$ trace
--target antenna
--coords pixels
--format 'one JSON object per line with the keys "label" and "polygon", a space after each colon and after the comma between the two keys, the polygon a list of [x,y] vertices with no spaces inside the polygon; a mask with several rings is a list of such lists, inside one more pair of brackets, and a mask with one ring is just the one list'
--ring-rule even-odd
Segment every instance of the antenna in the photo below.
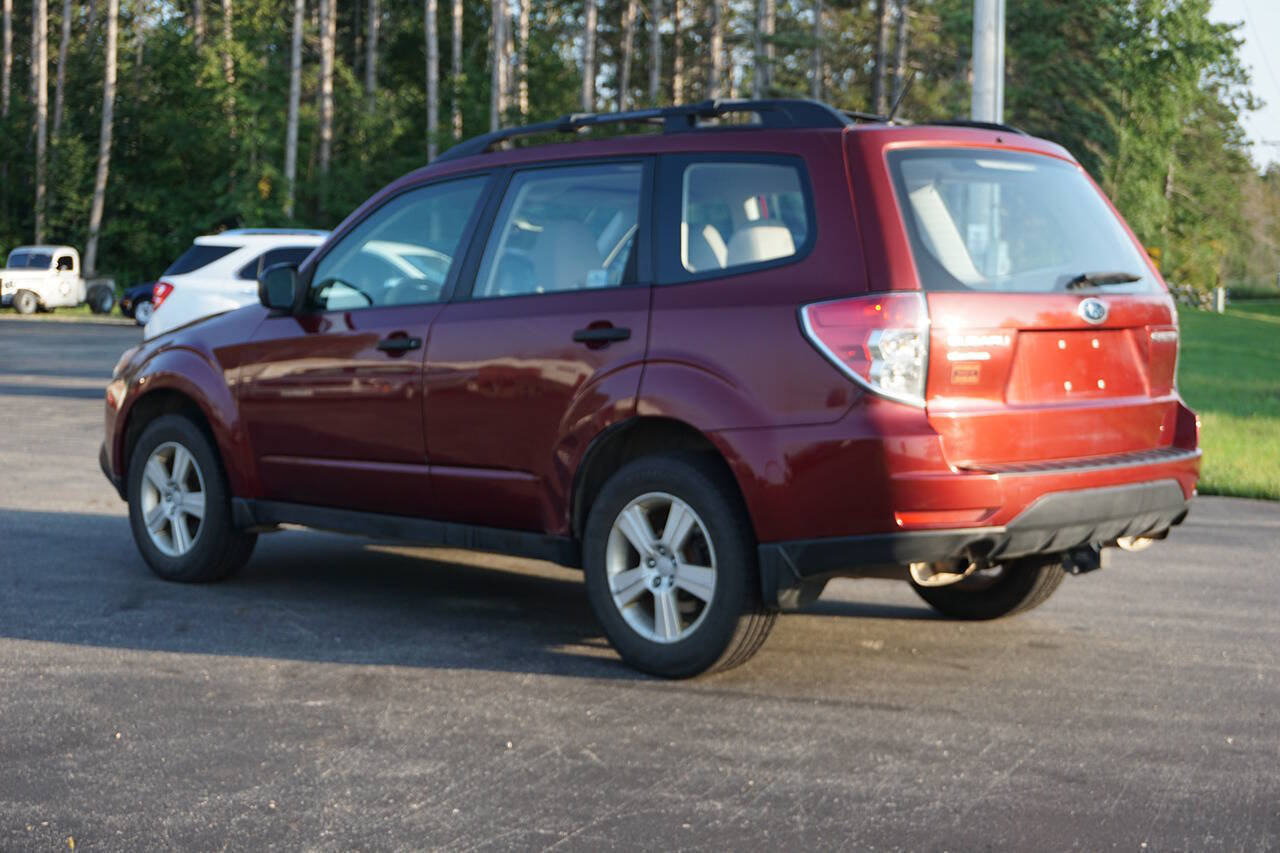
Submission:
{"label": "antenna", "polygon": [[895,117],[916,76],[917,72],[914,68],[894,101],[885,120],[888,123],[893,123]]}

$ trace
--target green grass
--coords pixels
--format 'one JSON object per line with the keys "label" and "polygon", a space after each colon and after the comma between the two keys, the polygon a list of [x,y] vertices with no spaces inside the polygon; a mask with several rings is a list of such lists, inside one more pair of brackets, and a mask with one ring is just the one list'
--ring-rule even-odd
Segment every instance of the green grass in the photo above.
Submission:
{"label": "green grass", "polygon": [[1201,415],[1201,441],[1204,452],[1200,489],[1202,493],[1280,500],[1280,300],[1231,304],[1224,316],[1183,308],[1180,313],[1181,347],[1178,388],[1189,405]]}

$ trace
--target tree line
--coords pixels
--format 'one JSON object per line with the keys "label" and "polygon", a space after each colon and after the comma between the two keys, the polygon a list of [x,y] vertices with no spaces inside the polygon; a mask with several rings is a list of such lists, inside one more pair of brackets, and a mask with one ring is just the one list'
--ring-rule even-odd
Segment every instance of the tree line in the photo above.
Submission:
{"label": "tree line", "polygon": [[[973,0],[346,0],[54,0],[4,0],[0,78],[0,250],[35,239],[83,246],[86,264],[127,283],[152,278],[197,235],[240,225],[332,226],[375,189],[462,139],[502,125],[547,119],[564,113],[683,103],[714,97],[815,96],[847,109],[884,113],[901,98],[899,117],[918,122],[968,114]],[[1167,278],[1205,288],[1226,282],[1274,280],[1280,261],[1280,169],[1259,175],[1248,160],[1240,115],[1254,107],[1238,57],[1238,28],[1209,21],[1209,0],[1015,0],[1007,9],[1006,121],[1066,145],[1101,184],[1147,245],[1157,250]]]}

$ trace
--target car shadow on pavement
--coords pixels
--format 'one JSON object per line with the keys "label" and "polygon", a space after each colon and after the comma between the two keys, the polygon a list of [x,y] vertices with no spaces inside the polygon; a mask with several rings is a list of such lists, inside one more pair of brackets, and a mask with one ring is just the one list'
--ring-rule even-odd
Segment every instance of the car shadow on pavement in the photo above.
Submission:
{"label": "car shadow on pavement", "polygon": [[0,636],[36,641],[141,650],[412,667],[491,670],[631,680],[645,677],[625,666],[608,645],[590,611],[579,573],[537,562],[502,568],[445,562],[424,549],[307,531],[286,531],[261,537],[252,560],[238,576],[216,584],[190,585],[163,582],[152,574],[136,551],[125,517],[7,510],[0,517]]}

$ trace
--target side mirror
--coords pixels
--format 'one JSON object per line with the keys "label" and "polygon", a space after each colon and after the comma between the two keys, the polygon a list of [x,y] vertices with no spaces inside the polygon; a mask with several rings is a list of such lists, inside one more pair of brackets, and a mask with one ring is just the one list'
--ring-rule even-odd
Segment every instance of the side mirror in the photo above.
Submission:
{"label": "side mirror", "polygon": [[270,309],[292,313],[299,301],[300,284],[296,265],[284,263],[271,266],[262,272],[259,278],[258,289],[260,303]]}

